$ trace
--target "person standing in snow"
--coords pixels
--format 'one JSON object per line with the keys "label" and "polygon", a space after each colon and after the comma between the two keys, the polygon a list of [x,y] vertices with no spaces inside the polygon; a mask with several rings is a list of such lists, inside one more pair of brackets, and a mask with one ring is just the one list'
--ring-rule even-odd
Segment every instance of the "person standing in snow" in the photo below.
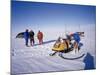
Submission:
{"label": "person standing in snow", "polygon": [[25,44],[27,47],[28,45],[29,33],[27,28],[25,32],[24,32]]}
{"label": "person standing in snow", "polygon": [[43,33],[39,30],[37,35],[38,41],[39,39],[39,44],[42,44],[43,42]]}
{"label": "person standing in snow", "polygon": [[76,54],[77,48],[79,52],[79,46],[78,48],[81,38],[80,40],[80,36],[78,32],[76,32],[70,35],[73,37],[74,42],[73,47],[74,45],[75,52]]}
{"label": "person standing in snow", "polygon": [[31,30],[29,33],[30,35],[30,45],[33,46],[35,41],[34,40],[34,34],[35,36],[34,31]]}

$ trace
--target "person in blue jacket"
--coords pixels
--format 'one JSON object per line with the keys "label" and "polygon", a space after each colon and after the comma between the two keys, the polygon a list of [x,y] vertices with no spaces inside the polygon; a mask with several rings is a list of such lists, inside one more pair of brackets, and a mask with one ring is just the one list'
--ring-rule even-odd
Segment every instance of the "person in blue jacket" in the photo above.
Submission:
{"label": "person in blue jacket", "polygon": [[78,52],[79,50],[79,44],[81,39],[80,38],[80,34],[77,32],[74,33],[70,36],[72,36],[74,41],[75,41],[73,45],[74,45],[75,53],[78,48]]}
{"label": "person in blue jacket", "polygon": [[27,28],[25,32],[24,32],[25,44],[27,47],[28,45],[29,33]]}
{"label": "person in blue jacket", "polygon": [[73,37],[75,41],[79,44],[80,40],[80,34],[79,36],[78,32],[77,32],[73,34]]}

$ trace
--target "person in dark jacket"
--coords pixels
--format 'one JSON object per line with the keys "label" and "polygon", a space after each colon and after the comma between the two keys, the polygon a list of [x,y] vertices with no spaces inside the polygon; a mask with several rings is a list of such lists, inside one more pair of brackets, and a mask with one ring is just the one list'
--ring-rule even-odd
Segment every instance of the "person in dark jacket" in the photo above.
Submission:
{"label": "person in dark jacket", "polygon": [[27,47],[28,45],[29,33],[27,28],[25,32],[24,32],[25,44]]}
{"label": "person in dark jacket", "polygon": [[30,33],[30,45],[33,46],[35,41],[34,40],[34,34],[35,36],[34,31],[31,30]]}

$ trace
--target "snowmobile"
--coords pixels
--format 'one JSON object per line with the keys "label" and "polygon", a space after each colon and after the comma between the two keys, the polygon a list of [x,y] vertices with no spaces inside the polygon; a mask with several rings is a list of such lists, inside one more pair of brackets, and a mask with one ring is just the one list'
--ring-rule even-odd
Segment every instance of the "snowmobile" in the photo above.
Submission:
{"label": "snowmobile", "polygon": [[[69,39],[65,39],[67,38],[61,39],[60,36],[53,46],[52,51],[54,51],[54,53],[51,53],[50,56],[54,56],[57,52],[58,53],[60,54],[58,55],[64,59],[68,59],[71,60],[78,59],[84,56],[84,54],[81,55],[81,56],[74,58],[67,58],[63,56],[63,53],[68,53],[74,50],[74,47],[72,42],[71,41],[73,40]],[[80,50],[80,48],[84,45],[81,43],[79,43],[78,50]]]}
{"label": "snowmobile", "polygon": [[[66,53],[67,53],[73,50],[73,47],[70,45],[72,45],[69,40],[65,39],[62,39],[62,42],[58,39],[53,46],[52,51],[54,51],[54,53],[50,54],[52,56],[56,54],[57,52]],[[70,48],[70,46],[71,46],[71,47]]]}

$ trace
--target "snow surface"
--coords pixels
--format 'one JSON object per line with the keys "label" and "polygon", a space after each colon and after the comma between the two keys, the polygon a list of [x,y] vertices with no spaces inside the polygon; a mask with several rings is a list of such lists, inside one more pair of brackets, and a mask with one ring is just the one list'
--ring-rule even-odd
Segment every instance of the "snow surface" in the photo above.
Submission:
{"label": "snow surface", "polygon": [[[50,56],[48,55],[54,51],[51,50],[53,45],[56,42],[53,42],[41,45],[37,45],[32,47],[26,47],[24,44],[24,39],[22,39],[14,38],[12,35],[12,39],[11,56],[11,73],[14,74],[19,74],[23,73],[21,74],[30,73],[43,72],[47,72],[62,71],[83,70],[85,66],[85,62],[84,64],[83,60],[86,55],[83,57],[79,59],[73,60],[69,60],[63,59],[56,54],[55,56]],[[91,54],[94,58],[95,59],[95,49],[96,51],[95,44],[95,25],[90,25],[86,26],[82,26],[79,30],[79,28],[73,28],[72,30],[72,27],[66,28],[67,32],[72,32],[81,31],[85,32],[85,37],[82,38],[81,42],[84,44],[82,48],[79,53],[73,54],[73,52],[68,53],[64,54],[64,56],[69,57],[75,57],[79,56],[84,53],[86,54],[87,52]],[[57,36],[65,36],[63,35],[65,31],[64,29],[64,31],[54,32],[55,31],[48,32],[44,31],[45,37],[44,36],[44,41],[55,40],[59,37]],[[39,43],[38,42],[37,38],[35,36],[35,44]],[[93,61],[95,62],[95,60]]]}

